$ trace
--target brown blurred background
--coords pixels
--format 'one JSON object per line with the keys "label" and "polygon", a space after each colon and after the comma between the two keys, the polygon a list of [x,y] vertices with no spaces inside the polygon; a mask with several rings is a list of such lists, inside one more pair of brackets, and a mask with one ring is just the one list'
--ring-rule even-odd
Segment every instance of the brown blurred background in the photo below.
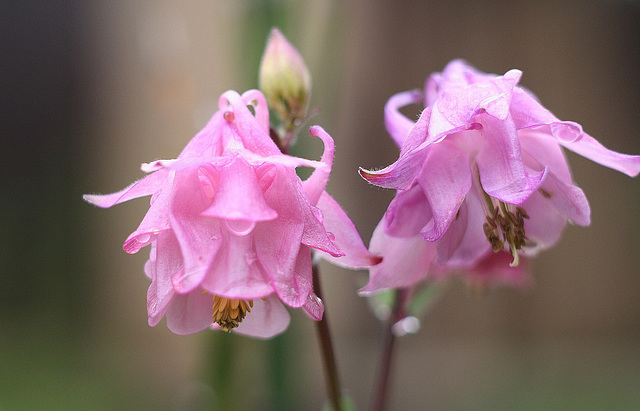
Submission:
{"label": "brown blurred background", "polygon": [[[314,79],[312,104],[322,111],[312,122],[320,124],[336,139],[337,153],[329,190],[350,214],[366,241],[394,193],[369,186],[356,174],[357,166],[382,167],[394,161],[398,153],[383,127],[382,106],[396,92],[421,87],[429,73],[441,70],[450,59],[462,57],[485,72],[502,73],[513,67],[524,70],[523,81],[558,118],[580,122],[585,130],[613,150],[640,155],[638,100],[640,84],[640,4],[636,1],[424,1],[199,1],[52,1],[0,2],[0,154],[0,409],[321,409],[324,389],[313,325],[297,311],[286,334],[266,342],[211,332],[185,337],[172,335],[162,323],[153,329],[146,325],[146,249],[132,257],[123,252],[120,244],[137,225],[149,204],[142,199],[105,211],[83,204],[81,193],[117,191],[143,175],[137,168],[141,162],[174,157],[216,109],[218,95],[228,89],[244,90],[256,87],[258,63],[269,28],[277,24],[306,58]],[[452,284],[425,318],[419,333],[399,340],[391,409],[638,409],[640,405],[640,242],[639,224],[640,182],[569,153],[575,179],[591,201],[592,227],[568,227],[559,245],[534,261],[535,287],[526,293],[504,288],[473,297],[461,283]],[[366,273],[321,266],[344,386],[361,408],[366,408],[371,393],[380,326],[356,291],[366,280]],[[302,137],[295,153],[317,158],[322,150],[319,142]]]}

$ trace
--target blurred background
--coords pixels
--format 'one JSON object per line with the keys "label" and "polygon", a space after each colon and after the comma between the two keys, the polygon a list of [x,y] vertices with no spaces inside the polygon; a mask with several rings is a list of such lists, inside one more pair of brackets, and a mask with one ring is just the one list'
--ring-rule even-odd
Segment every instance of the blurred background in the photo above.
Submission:
{"label": "blurred background", "polygon": [[[313,324],[297,311],[286,334],[267,342],[213,332],[184,337],[171,334],[163,323],[150,329],[146,316],[145,250],[132,257],[121,250],[122,242],[137,226],[148,206],[147,200],[138,200],[104,211],[82,203],[82,193],[117,191],[142,176],[138,164],[160,158],[174,158],[217,108],[217,97],[228,88],[242,91],[257,87],[258,64],[270,26],[277,25],[305,57],[315,80],[311,105],[322,110],[312,121],[321,125],[337,140],[335,165],[328,189],[349,213],[366,242],[394,193],[370,186],[357,175],[357,167],[381,168],[396,160],[397,150],[385,132],[382,115],[384,103],[395,92],[422,87],[427,76],[454,58],[463,57],[483,71],[501,74],[514,67],[524,71],[523,81],[558,118],[576,121],[609,148],[640,155],[638,100],[640,88],[640,3],[636,1],[306,1],[156,1],[152,2],[55,0],[11,2],[0,2],[0,200],[0,410],[36,409],[322,409],[325,393]],[[559,245],[533,261],[535,286],[527,292],[500,288],[475,297],[460,283],[452,283],[424,319],[419,333],[400,339],[390,409],[638,409],[640,405],[640,182],[568,153],[576,181],[591,201],[592,227],[568,227]],[[355,291],[366,282],[366,274],[325,266],[320,267],[344,387],[362,409],[370,402],[381,326]],[[303,135],[294,153],[318,159],[322,144]]]}

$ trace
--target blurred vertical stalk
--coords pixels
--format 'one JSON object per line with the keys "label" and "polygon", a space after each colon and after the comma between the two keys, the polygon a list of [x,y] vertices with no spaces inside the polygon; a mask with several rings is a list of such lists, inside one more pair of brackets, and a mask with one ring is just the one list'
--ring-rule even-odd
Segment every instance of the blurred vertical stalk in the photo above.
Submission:
{"label": "blurred vertical stalk", "polygon": [[[334,411],[342,411],[340,385],[338,371],[332,341],[328,324],[328,314],[325,306],[325,309],[322,320],[316,322],[317,335],[322,353],[323,364],[325,371],[325,377],[327,388],[327,392]],[[312,265],[313,281],[314,291],[319,298],[324,301],[320,284],[318,264],[315,260]]]}

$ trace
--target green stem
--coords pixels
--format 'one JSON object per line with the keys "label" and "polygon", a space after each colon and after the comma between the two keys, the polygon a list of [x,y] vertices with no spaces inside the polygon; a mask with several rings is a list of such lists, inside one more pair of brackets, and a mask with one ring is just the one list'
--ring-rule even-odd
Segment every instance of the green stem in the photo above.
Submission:
{"label": "green stem", "polygon": [[404,306],[408,291],[407,289],[400,289],[395,291],[395,295],[392,312],[387,321],[384,327],[380,360],[372,405],[370,410],[377,411],[381,411],[385,409],[390,389],[394,357],[394,350],[396,337],[393,331],[393,325],[405,316],[404,310]]}
{"label": "green stem", "polygon": [[[317,334],[322,353],[323,364],[325,371],[325,377],[327,389],[327,393],[331,402],[334,411],[342,411],[341,398],[341,392],[338,371],[331,337],[328,324],[328,317],[326,307],[321,320],[316,322]],[[312,267],[314,291],[319,298],[323,300],[319,276],[318,264],[314,261]]]}

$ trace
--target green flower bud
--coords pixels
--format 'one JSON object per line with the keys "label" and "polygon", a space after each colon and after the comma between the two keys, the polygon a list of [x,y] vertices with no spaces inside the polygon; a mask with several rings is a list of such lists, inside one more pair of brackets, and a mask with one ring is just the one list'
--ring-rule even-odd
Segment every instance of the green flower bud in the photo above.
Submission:
{"label": "green flower bud", "polygon": [[286,131],[293,131],[306,116],[311,90],[311,75],[301,55],[277,28],[272,28],[261,62],[259,78],[260,88],[267,100],[270,109],[274,111],[281,120]]}

